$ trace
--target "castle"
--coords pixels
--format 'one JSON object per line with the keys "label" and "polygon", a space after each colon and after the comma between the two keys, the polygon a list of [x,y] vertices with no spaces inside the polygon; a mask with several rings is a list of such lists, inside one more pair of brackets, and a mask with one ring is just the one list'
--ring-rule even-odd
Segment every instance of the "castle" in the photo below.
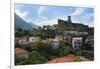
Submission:
{"label": "castle", "polygon": [[79,31],[83,32],[87,32],[87,31],[89,27],[86,25],[81,24],[83,23],[73,23],[71,19],[71,16],[68,16],[68,20],[67,21],[59,19],[58,18],[58,23],[59,29],[68,30],[72,30],[77,31],[81,32]]}

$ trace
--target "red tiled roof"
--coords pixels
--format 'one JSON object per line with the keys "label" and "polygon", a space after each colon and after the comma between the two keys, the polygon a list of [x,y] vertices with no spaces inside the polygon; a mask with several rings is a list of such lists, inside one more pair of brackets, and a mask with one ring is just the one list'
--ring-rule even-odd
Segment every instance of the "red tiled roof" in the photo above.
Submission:
{"label": "red tiled roof", "polygon": [[29,52],[24,49],[18,48],[16,48],[15,51],[15,55],[22,54],[29,54]]}
{"label": "red tiled roof", "polygon": [[71,62],[75,60],[75,55],[71,54],[70,55],[57,58],[56,58],[52,60],[47,62],[48,63],[58,63],[67,62]]}

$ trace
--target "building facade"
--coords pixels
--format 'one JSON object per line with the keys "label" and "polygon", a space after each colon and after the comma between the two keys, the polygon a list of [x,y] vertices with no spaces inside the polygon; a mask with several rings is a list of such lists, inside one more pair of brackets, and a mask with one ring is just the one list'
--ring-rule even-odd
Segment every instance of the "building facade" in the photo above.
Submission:
{"label": "building facade", "polygon": [[82,39],[84,38],[81,37],[73,37],[72,40],[72,45],[73,49],[81,49],[82,47],[82,43],[83,43]]}
{"label": "building facade", "polygon": [[41,37],[30,37],[29,40],[30,43],[35,42],[41,39],[39,38]]}
{"label": "building facade", "polygon": [[57,39],[52,39],[52,48],[54,49],[58,49],[59,47],[59,40]]}
{"label": "building facade", "polygon": [[29,43],[29,42],[27,38],[15,38],[15,44],[24,45],[30,44]]}

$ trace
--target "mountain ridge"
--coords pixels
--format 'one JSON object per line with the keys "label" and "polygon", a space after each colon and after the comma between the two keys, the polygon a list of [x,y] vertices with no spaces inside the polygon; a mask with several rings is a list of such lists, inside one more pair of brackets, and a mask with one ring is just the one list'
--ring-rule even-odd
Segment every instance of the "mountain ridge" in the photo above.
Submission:
{"label": "mountain ridge", "polygon": [[15,29],[16,30],[20,28],[26,30],[32,30],[34,28],[38,28],[38,25],[36,25],[32,23],[28,23],[25,21],[20,17],[16,14],[14,14],[14,17]]}

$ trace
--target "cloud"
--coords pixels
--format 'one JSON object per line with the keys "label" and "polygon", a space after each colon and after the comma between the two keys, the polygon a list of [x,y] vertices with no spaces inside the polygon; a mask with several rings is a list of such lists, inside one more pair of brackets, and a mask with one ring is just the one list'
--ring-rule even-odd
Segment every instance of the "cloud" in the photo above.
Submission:
{"label": "cloud", "polygon": [[44,19],[44,20],[49,19],[47,17],[43,16],[43,14],[47,8],[46,6],[40,6],[39,11],[38,9],[38,14],[39,18]]}
{"label": "cloud", "polygon": [[15,9],[20,9],[24,7],[24,5],[22,4],[15,4]]}
{"label": "cloud", "polygon": [[94,13],[88,13],[86,9],[84,8],[76,8],[74,12],[71,14],[73,18],[72,17],[73,22],[78,23],[82,23],[91,27],[95,26],[94,25]]}
{"label": "cloud", "polygon": [[58,19],[66,20],[67,22],[67,16],[58,16],[60,17],[56,17],[52,19],[48,20],[43,20],[39,22],[35,23],[40,26],[49,25],[51,26],[55,24],[58,24]]}
{"label": "cloud", "polygon": [[40,6],[39,11],[38,9],[38,13],[39,15],[43,14],[43,13],[46,9],[46,7],[44,6]]}
{"label": "cloud", "polygon": [[[67,18],[69,15],[72,16],[72,22],[77,23],[81,23],[86,24],[90,26],[93,26],[93,20],[94,22],[93,16],[94,18],[94,13],[89,10],[86,8],[72,8],[74,7],[66,8],[68,7],[62,8],[62,11],[60,8],[56,8],[44,6],[40,6],[36,7],[37,6],[32,6],[34,10],[31,10],[33,9],[29,7],[31,6],[20,5],[16,5],[15,8],[15,13],[23,19],[28,22],[32,22],[38,24],[40,26],[46,25],[50,25],[57,24],[57,20],[59,19],[66,20],[66,22],[68,18]],[[29,16],[32,15],[34,16]]]}
{"label": "cloud", "polygon": [[76,8],[75,11],[70,15],[73,16],[74,16],[82,14],[85,10],[86,9],[80,8]]}
{"label": "cloud", "polygon": [[89,27],[94,27],[94,22],[91,22],[89,25]]}
{"label": "cloud", "polygon": [[15,13],[22,18],[25,18],[27,16],[28,12],[26,11],[22,12],[18,9],[15,9]]}
{"label": "cloud", "polygon": [[51,26],[55,24],[57,24],[57,19],[54,19],[50,20],[42,21],[38,23],[37,24],[37,25],[42,26],[47,25],[51,25]]}
{"label": "cloud", "polygon": [[44,20],[47,20],[48,18],[44,16],[40,16],[38,17]]}

